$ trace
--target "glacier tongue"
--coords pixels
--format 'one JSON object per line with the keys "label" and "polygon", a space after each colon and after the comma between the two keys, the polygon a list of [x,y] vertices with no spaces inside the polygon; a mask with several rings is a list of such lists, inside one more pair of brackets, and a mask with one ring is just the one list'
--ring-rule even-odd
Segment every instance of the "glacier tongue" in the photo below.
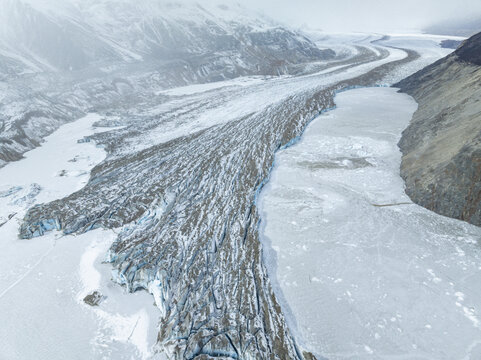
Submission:
{"label": "glacier tongue", "polygon": [[440,216],[412,203],[404,192],[404,184],[399,175],[401,155],[397,145],[401,132],[407,125],[417,105],[409,96],[389,88],[354,89],[340,94],[335,98],[338,108],[316,119],[307,129],[302,140],[296,145],[278,153],[271,180],[261,195],[260,204],[262,211],[264,243],[267,248],[266,262],[284,310],[291,316],[287,320],[305,348],[331,359],[364,359],[397,357],[446,359],[479,357],[481,353],[480,296],[479,284],[481,276],[479,240],[481,236],[481,229],[463,222]]}
{"label": "glacier tongue", "polygon": [[[269,176],[276,151],[298,139],[307,124],[323,110],[333,107],[333,95],[336,90],[379,83],[386,74],[411,61],[415,55],[394,49],[363,54],[342,70],[324,71],[314,75],[268,81],[247,87],[221,89],[213,94],[191,95],[210,100],[202,102],[185,113],[176,113],[174,118],[180,130],[215,105],[228,114],[228,105],[239,99],[249,99],[250,90],[271,97],[260,108],[253,107],[246,101],[242,116],[215,123],[150,146],[141,147],[138,151],[128,151],[132,140],[141,142],[144,135],[160,124],[158,118],[149,119],[144,123],[110,134],[105,138],[113,155],[93,170],[89,183],[81,190],[64,199],[33,207],[25,217],[20,236],[27,238],[34,236],[40,222],[55,218],[65,233],[82,233],[97,227],[114,228],[124,226],[110,251],[109,259],[114,267],[114,279],[131,291],[142,289],[151,291],[162,314],[158,339],[161,350],[167,348],[173,358],[200,358],[219,356],[234,358],[297,358],[310,357],[298,348],[286,324],[263,262],[262,248],[258,238],[258,230],[260,219],[256,198]],[[167,118],[172,114],[167,106]],[[224,97],[219,103],[216,97]],[[102,142],[102,136],[94,138]]]}
{"label": "glacier tongue", "polygon": [[[370,36],[362,40],[354,39],[349,47],[356,51],[331,63],[313,63],[307,68],[299,67],[297,75],[274,78],[241,79],[208,86],[199,86],[165,91],[158,73],[136,68],[125,79],[116,78],[115,73],[74,86],[74,91],[63,95],[63,87],[58,88],[62,101],[78,111],[94,107],[105,115],[100,123],[110,126],[124,125],[121,129],[100,134],[78,134],[78,142],[62,142],[59,163],[45,157],[38,159],[39,177],[55,180],[39,182],[41,189],[16,180],[0,192],[1,196],[23,196],[22,211],[2,213],[0,231],[7,229],[12,257],[5,265],[14,262],[21,246],[40,246],[66,240],[79,245],[66,251],[51,250],[61,264],[68,263],[68,275],[77,260],[81,265],[81,285],[76,302],[97,290],[108,298],[91,310],[108,325],[93,350],[104,349],[93,356],[132,354],[149,357],[152,323],[145,314],[160,314],[152,305],[153,299],[161,315],[158,336],[158,357],[206,359],[210,357],[284,359],[313,358],[296,345],[268,277],[258,232],[260,217],[257,200],[270,175],[277,151],[298,142],[307,124],[321,112],[334,106],[333,97],[336,91],[362,86],[384,84],[387,75],[397,74],[419,56],[414,52],[371,44],[378,36]],[[19,129],[15,124],[22,116],[9,119],[10,129],[35,133],[33,124],[49,124],[49,131],[60,125],[47,113],[33,112]],[[115,295],[122,287],[109,287],[103,271],[112,268],[112,278],[134,294],[123,299],[132,306],[119,318],[103,311],[122,308]],[[314,165],[356,169],[369,166],[370,158],[339,156]],[[92,142],[102,146],[109,155],[103,161],[74,156],[65,158],[73,146],[91,147]],[[98,228],[115,229],[117,233],[107,255],[108,265],[99,265],[100,257],[113,233]],[[47,233],[43,238],[27,242],[15,241],[16,220],[25,215],[20,230],[21,238],[30,238]],[[28,164],[28,157],[8,165],[3,169]],[[58,179],[69,185],[52,192]],[[15,301],[14,294],[25,294],[6,290],[11,305]],[[50,108],[51,99],[41,97],[42,107]],[[56,240],[57,233],[47,232],[55,228],[61,229],[64,236]],[[8,111],[16,115],[16,103],[9,103]],[[92,271],[92,264],[95,269],[103,268],[99,290],[98,271]],[[35,206],[25,213],[26,208],[33,197]],[[39,286],[43,279],[27,279]],[[43,316],[29,312],[40,323]],[[260,40],[267,41],[264,34],[258,34]],[[45,75],[45,82],[53,80]],[[65,113],[65,121],[72,115]]]}

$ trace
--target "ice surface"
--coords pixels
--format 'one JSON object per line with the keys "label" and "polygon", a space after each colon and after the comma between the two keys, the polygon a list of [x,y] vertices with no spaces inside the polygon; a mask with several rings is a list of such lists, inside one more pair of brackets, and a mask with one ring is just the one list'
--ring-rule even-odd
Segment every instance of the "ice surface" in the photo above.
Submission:
{"label": "ice surface", "polygon": [[278,153],[271,179],[261,195],[260,204],[263,211],[263,239],[270,276],[276,284],[276,292],[283,301],[283,308],[290,316],[290,325],[303,345],[317,354],[333,359],[481,359],[481,333],[480,322],[481,300],[481,253],[478,242],[481,237],[481,229],[466,223],[440,216],[411,203],[404,191],[402,179],[398,176],[401,156],[396,144],[416,108],[416,103],[408,96],[390,88],[367,88],[340,93],[336,98],[337,109],[318,118],[310,125],[299,143]]}
{"label": "ice surface", "polygon": [[[1,250],[0,279],[0,359],[125,359],[149,357],[157,335],[158,309],[154,306],[152,297],[144,291],[131,295],[110,281],[111,264],[102,264],[108,249],[116,236],[114,231],[95,230],[80,236],[65,236],[55,233],[29,241],[17,239],[18,225],[28,207],[40,202],[50,201],[67,195],[83,187],[89,177],[90,169],[105,158],[105,152],[93,143],[78,143],[77,141],[96,132],[110,130],[105,128],[92,128],[92,124],[100,118],[97,114],[90,114],[84,118],[64,126],[48,137],[42,146],[25,154],[25,159],[10,163],[0,170],[0,225],[0,246]],[[83,298],[95,290],[100,291],[106,298],[98,307],[91,307],[83,302]]]}

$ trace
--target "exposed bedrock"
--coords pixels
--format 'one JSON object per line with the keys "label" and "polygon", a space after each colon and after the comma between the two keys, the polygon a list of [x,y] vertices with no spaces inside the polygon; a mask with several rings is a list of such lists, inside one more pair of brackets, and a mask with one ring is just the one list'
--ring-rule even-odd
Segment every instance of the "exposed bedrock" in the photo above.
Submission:
{"label": "exposed bedrock", "polygon": [[406,191],[413,201],[440,214],[469,222],[476,225],[481,225],[481,60],[481,33],[467,40],[456,52],[394,85],[415,98],[419,106],[409,126],[403,133],[399,145],[403,153],[401,174],[406,184]]}
{"label": "exposed bedrock", "polygon": [[409,58],[381,66],[362,76],[327,87],[321,85],[297,93],[282,101],[239,119],[218,125],[135,152],[109,158],[93,169],[89,183],[81,190],[66,198],[32,208],[25,217],[20,237],[31,238],[55,225],[65,233],[81,233],[96,227],[114,228],[124,226],[110,250],[109,258],[114,268],[114,279],[131,291],[146,289],[152,293],[161,312],[161,320],[158,337],[159,345],[172,359],[206,359],[216,357],[236,359],[313,359],[312,355],[299,349],[289,330],[268,278],[258,237],[260,217],[256,204],[256,199],[272,168],[276,151],[299,138],[309,121],[322,111],[334,106],[333,98],[336,91],[355,86],[374,85],[396,66],[416,58],[416,53],[409,52]]}

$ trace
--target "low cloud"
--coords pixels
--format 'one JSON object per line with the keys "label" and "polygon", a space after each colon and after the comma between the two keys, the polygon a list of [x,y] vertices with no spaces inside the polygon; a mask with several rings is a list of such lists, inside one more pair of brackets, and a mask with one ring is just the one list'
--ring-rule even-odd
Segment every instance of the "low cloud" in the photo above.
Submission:
{"label": "low cloud", "polygon": [[261,9],[266,14],[296,26],[306,26],[331,31],[376,31],[380,32],[393,31],[416,31],[437,22],[446,20],[481,16],[481,0],[475,0],[351,0],[317,1],[313,0],[245,0],[244,4]]}

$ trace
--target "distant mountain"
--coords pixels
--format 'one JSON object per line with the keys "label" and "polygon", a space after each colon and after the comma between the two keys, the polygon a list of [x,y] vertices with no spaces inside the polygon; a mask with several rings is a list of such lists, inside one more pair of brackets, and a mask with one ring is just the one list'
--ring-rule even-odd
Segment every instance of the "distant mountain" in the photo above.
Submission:
{"label": "distant mountain", "polygon": [[481,66],[481,33],[478,33],[463,43],[461,47],[458,48],[455,52],[459,59],[468,63],[476,65]]}
{"label": "distant mountain", "polygon": [[413,201],[440,214],[459,219],[481,226],[481,86],[481,32],[467,40],[452,54],[395,85],[415,98],[419,106],[408,128],[404,131],[399,145],[403,153],[401,174],[406,183],[406,191]]}
{"label": "distant mountain", "polygon": [[27,72],[76,70],[113,63],[134,63],[153,62],[159,65],[169,63],[170,68],[177,63],[178,68],[189,68],[193,74],[183,73],[193,82],[201,79],[214,80],[248,74],[270,74],[287,73],[289,65],[333,57],[334,52],[319,49],[308,39],[299,33],[286,28],[272,20],[238,6],[229,7],[225,5],[207,6],[194,3],[183,3],[148,0],[137,2],[126,0],[84,0],[70,0],[59,2],[48,0],[2,0],[0,38],[1,64],[9,64],[11,73]]}
{"label": "distant mountain", "polygon": [[468,19],[445,21],[433,24],[425,28],[424,32],[431,34],[446,35],[450,35],[468,37],[472,35],[481,31],[481,13],[479,16]]}

